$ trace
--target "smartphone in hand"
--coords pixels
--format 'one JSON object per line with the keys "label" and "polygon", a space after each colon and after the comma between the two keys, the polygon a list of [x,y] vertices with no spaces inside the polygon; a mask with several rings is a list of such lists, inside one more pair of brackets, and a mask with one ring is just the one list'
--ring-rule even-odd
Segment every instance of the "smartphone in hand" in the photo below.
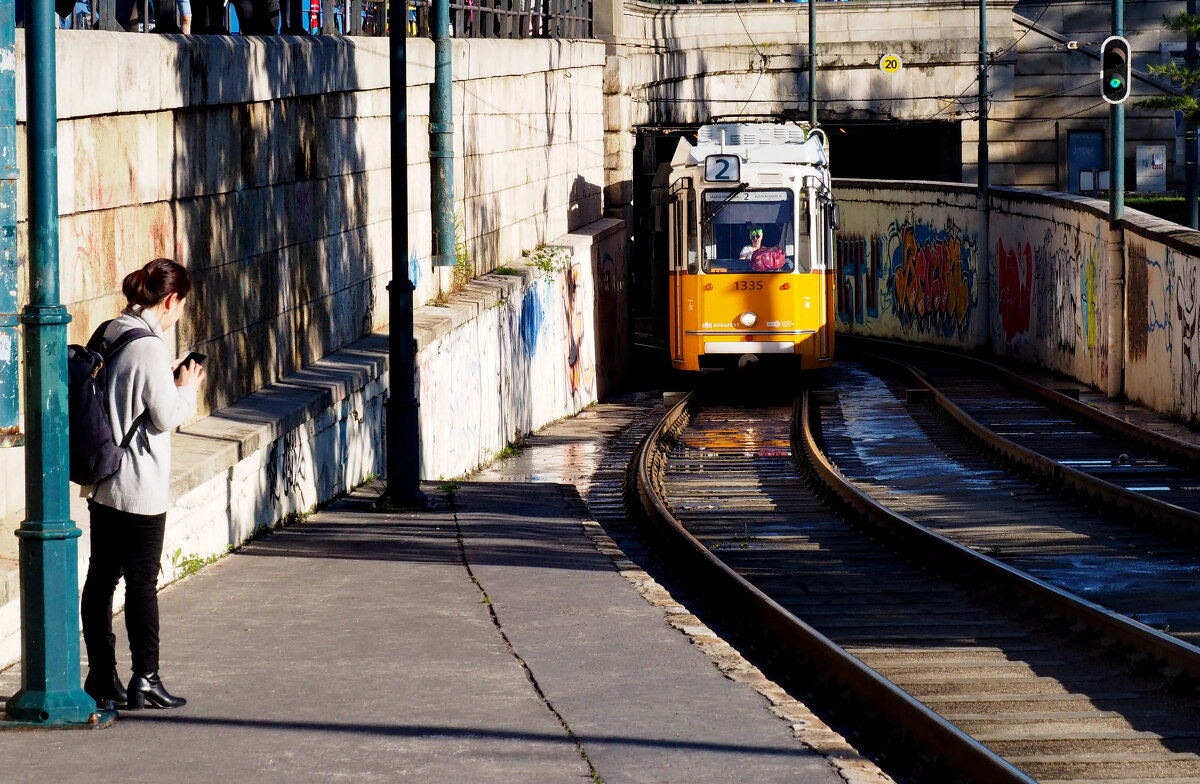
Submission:
{"label": "smartphone in hand", "polygon": [[194,361],[197,365],[202,365],[206,359],[206,355],[195,352],[191,352],[177,367],[174,372],[175,377],[178,378],[181,368]]}

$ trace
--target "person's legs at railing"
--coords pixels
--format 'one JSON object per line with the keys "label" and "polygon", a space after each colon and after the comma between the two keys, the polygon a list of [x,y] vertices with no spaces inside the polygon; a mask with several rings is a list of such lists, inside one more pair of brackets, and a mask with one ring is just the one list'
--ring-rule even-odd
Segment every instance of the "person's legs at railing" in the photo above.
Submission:
{"label": "person's legs at railing", "polygon": [[[178,9],[177,0],[152,0],[154,7],[153,16],[155,20],[153,32],[168,34],[179,34],[183,32],[182,28],[177,19],[176,13]],[[189,22],[190,20],[190,5],[189,7]]]}

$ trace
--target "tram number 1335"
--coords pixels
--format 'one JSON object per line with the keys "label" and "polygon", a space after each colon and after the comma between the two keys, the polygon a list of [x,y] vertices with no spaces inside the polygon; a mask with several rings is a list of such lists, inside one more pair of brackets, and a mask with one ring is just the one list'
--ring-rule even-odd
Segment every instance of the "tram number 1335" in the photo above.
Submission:
{"label": "tram number 1335", "polygon": [[762,281],[754,280],[739,280],[734,282],[734,290],[738,291],[755,290],[763,290],[763,285]]}

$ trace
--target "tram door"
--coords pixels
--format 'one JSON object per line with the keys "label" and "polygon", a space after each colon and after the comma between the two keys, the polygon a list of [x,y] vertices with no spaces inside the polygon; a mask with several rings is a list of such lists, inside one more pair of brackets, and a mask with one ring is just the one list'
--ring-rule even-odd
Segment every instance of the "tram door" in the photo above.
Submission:
{"label": "tram door", "polygon": [[829,310],[832,301],[830,289],[835,277],[835,261],[834,256],[835,242],[833,234],[836,220],[836,212],[833,202],[821,196],[809,201],[815,208],[812,216],[814,255],[814,271],[819,271],[821,282],[817,289],[818,306],[816,312],[821,315],[817,332],[817,346],[816,359],[821,360],[832,359],[833,350],[834,314]]}
{"label": "tram door", "polygon": [[688,271],[688,255],[690,234],[689,225],[694,207],[688,208],[695,195],[690,191],[680,191],[669,201],[668,224],[668,265],[670,310],[670,352],[673,361],[682,362],[684,357],[687,322],[686,313],[685,276]]}

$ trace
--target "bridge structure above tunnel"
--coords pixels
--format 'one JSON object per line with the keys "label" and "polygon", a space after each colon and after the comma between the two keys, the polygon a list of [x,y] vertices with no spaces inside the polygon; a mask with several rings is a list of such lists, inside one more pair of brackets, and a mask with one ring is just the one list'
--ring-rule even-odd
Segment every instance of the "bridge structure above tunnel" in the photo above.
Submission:
{"label": "bridge structure above tunnel", "polygon": [[[809,16],[807,3],[701,4],[673,5],[620,0],[602,0],[595,4],[596,33],[608,46],[605,88],[609,141],[606,160],[610,181],[608,205],[628,203],[630,194],[621,192],[630,172],[651,171],[658,165],[651,152],[635,159],[636,136],[691,130],[715,115],[771,114],[806,119],[813,94],[809,80],[809,59],[816,56],[816,115],[830,133],[836,175],[839,148],[852,150],[842,158],[860,162],[866,170],[843,168],[843,176],[890,176],[957,181],[974,178],[980,20],[978,4],[961,1],[816,3],[816,51],[809,50]],[[994,96],[1011,96],[1015,59],[1012,2],[989,3],[988,47],[1002,54],[993,58],[988,81]],[[1003,121],[1014,111],[1011,101],[993,106],[993,117]],[[911,167],[916,158],[926,158],[931,168],[922,170]],[[897,67],[880,67],[889,55]],[[914,156],[914,146],[927,148]]]}

